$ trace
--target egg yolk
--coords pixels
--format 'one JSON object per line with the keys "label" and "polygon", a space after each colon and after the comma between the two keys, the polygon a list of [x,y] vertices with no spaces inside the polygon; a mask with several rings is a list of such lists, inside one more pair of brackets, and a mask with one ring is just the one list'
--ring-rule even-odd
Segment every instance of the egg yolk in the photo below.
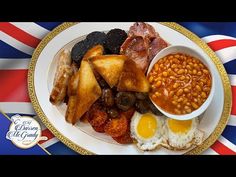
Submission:
{"label": "egg yolk", "polygon": [[171,132],[178,133],[185,133],[189,131],[191,127],[192,123],[192,120],[181,120],[169,119],[168,122],[169,128],[173,131]]}
{"label": "egg yolk", "polygon": [[146,139],[151,137],[154,136],[155,133],[157,129],[157,125],[158,125],[156,120],[155,117],[150,114],[146,114],[142,115],[140,119],[137,127],[137,131],[140,136]]}

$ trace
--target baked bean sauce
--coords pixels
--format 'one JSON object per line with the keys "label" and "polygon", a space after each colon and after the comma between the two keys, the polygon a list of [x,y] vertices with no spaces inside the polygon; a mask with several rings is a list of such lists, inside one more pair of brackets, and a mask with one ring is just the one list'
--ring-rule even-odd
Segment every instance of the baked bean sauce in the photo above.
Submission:
{"label": "baked bean sauce", "polygon": [[148,75],[148,80],[151,86],[151,90],[150,95],[152,100],[160,107],[167,112],[178,115],[188,114],[199,108],[206,100],[209,95],[211,88],[212,82],[211,75],[207,67],[198,59],[194,57],[185,54],[179,53],[174,54],[170,54],[163,58],[157,61]]}

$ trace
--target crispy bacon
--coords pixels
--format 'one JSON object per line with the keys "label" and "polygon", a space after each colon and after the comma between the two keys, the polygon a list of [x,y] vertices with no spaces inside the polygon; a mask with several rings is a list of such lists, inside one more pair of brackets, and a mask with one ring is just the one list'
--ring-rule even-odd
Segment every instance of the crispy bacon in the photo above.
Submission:
{"label": "crispy bacon", "polygon": [[169,44],[165,41],[159,36],[152,40],[151,44],[150,42],[149,55],[149,60],[151,61],[157,54],[159,52],[163,49],[167,47],[168,45]]}
{"label": "crispy bacon", "polygon": [[149,64],[149,58],[148,60],[149,50],[148,52],[149,46],[149,41],[148,41],[143,38],[139,36],[135,36],[137,37],[131,37],[127,38],[127,40],[122,44],[120,53],[127,56],[129,58],[133,60],[140,69],[144,72],[145,72]]}
{"label": "crispy bacon", "polygon": [[166,42],[160,37],[158,33],[156,33],[154,28],[150,25],[146,23],[138,22],[131,26],[129,30],[128,37],[122,45],[121,48],[120,53],[125,55],[129,58],[135,61],[135,62],[139,68],[141,68],[144,73],[146,73],[149,64],[153,58],[159,51],[168,46],[167,42]]}
{"label": "crispy bacon", "polygon": [[154,28],[150,25],[146,23],[141,22],[138,22],[134,23],[134,25],[130,27],[128,35],[129,37],[136,36],[140,36],[144,38],[147,38],[151,40],[157,37],[158,34],[156,32]]}

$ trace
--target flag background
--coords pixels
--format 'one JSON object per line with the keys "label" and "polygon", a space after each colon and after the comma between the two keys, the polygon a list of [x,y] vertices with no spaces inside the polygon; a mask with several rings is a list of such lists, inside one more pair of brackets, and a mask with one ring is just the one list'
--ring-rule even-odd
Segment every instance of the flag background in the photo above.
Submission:
{"label": "flag background", "polygon": [[[40,121],[36,116],[30,101],[27,90],[27,79],[28,65],[33,51],[44,36],[56,27],[62,23],[58,22],[0,22],[0,84],[0,110],[4,111],[9,116],[16,114],[33,116]],[[236,154],[236,22],[181,22],[178,23],[193,32],[205,41],[212,49],[221,60],[227,72],[230,79],[233,96],[233,105],[230,119],[224,131],[218,140],[206,151],[202,154]],[[63,144],[41,123],[42,131],[42,135],[48,137],[48,141],[40,141],[39,144],[49,152],[56,155],[62,154],[71,155],[78,154]],[[0,127],[0,138],[5,132]],[[0,121],[5,118],[4,116],[0,116]],[[0,153],[7,153],[6,151],[2,152],[0,147]],[[7,125],[7,123],[3,124],[0,123],[0,125]],[[5,142],[1,141],[0,144]]]}

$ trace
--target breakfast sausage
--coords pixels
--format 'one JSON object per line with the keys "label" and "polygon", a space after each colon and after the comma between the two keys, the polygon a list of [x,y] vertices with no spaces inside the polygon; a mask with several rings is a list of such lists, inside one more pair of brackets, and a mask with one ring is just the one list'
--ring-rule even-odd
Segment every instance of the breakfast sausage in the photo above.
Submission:
{"label": "breakfast sausage", "polygon": [[55,105],[62,103],[66,95],[67,87],[68,82],[70,77],[72,73],[71,64],[71,59],[69,50],[63,50],[60,54],[60,56],[58,60],[56,73],[55,76],[53,86],[53,88],[50,95],[50,102]]}

